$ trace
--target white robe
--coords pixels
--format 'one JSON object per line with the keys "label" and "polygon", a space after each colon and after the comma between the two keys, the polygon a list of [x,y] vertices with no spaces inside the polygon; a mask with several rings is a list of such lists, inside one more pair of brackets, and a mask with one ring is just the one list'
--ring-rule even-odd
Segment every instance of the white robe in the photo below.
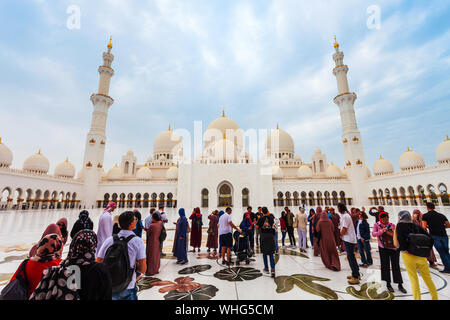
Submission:
{"label": "white robe", "polygon": [[106,211],[100,216],[99,220],[97,236],[97,244],[96,257],[101,247],[106,240],[107,239],[112,236],[113,228],[113,224],[112,213]]}

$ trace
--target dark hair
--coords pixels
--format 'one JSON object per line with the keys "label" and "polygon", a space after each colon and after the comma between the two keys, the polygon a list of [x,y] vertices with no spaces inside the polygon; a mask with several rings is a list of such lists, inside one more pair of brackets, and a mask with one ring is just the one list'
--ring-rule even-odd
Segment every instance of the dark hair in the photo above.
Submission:
{"label": "dark hair", "polygon": [[381,221],[381,218],[388,217],[389,217],[388,213],[384,212],[382,212],[379,214],[379,218]]}
{"label": "dark hair", "polygon": [[384,211],[384,207],[382,206],[378,206],[378,208],[377,208],[379,211],[380,212]]}
{"label": "dark hair", "polygon": [[159,204],[158,209],[164,209],[164,205],[160,205]]}
{"label": "dark hair", "polygon": [[154,213],[153,212],[152,218],[156,221],[160,221],[161,219],[159,215],[160,214]]}
{"label": "dark hair", "polygon": [[281,211],[281,218],[285,219],[284,218],[284,215],[285,211]]}
{"label": "dark hair", "polygon": [[231,211],[232,211],[231,207],[227,207],[225,210],[226,212]]}
{"label": "dark hair", "polygon": [[126,211],[119,215],[119,225],[122,230],[128,230],[129,227],[133,222],[135,218],[135,213],[131,211]]}
{"label": "dark hair", "polygon": [[309,214],[314,213],[315,215],[315,211],[312,207],[309,211]]}
{"label": "dark hair", "polygon": [[426,205],[427,208],[431,210],[434,210],[435,208],[435,207],[434,203],[430,202],[427,202]]}
{"label": "dark hair", "polygon": [[259,209],[263,208],[259,206],[258,209]]}
{"label": "dark hair", "polygon": [[136,218],[139,220],[137,221],[141,221],[142,219],[141,213],[139,211],[135,211],[134,213]]}
{"label": "dark hair", "polygon": [[361,211],[360,214],[362,216],[363,220],[367,220],[368,218],[367,214],[363,211]]}
{"label": "dark hair", "polygon": [[346,206],[344,206],[346,205],[342,203],[338,203],[338,211],[341,213],[343,213],[348,211]]}
{"label": "dark hair", "polygon": [[268,212],[268,211],[267,207],[262,207],[262,210],[263,214],[267,214]]}
{"label": "dark hair", "polygon": [[252,208],[253,207],[249,206],[247,208],[248,211],[249,209],[252,210]]}
{"label": "dark hair", "polygon": [[150,214],[153,214],[154,213],[156,209],[155,208],[151,208],[150,210]]}

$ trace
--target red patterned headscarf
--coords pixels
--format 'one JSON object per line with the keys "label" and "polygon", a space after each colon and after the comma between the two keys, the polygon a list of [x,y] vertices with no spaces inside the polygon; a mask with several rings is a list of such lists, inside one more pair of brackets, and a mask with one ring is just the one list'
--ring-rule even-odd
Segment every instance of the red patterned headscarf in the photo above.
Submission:
{"label": "red patterned headscarf", "polygon": [[46,262],[61,258],[61,256],[63,247],[63,243],[60,237],[60,235],[56,234],[50,234],[42,238],[39,243],[36,251],[36,255],[30,259],[37,262]]}

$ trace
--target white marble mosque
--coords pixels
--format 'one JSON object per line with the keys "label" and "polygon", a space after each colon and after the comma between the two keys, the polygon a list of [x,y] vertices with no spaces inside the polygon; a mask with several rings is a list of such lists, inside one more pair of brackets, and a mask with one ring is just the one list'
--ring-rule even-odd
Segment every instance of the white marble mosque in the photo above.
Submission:
{"label": "white marble mosque", "polygon": [[[435,202],[437,210],[450,217],[450,204],[448,187],[450,183],[450,139],[436,143],[436,163],[427,165],[421,155],[407,147],[398,161],[400,171],[395,173],[392,163],[381,156],[372,166],[366,163],[361,134],[358,128],[354,110],[357,95],[350,90],[347,78],[348,66],[343,63],[344,54],[336,41],[332,57],[336,65],[332,72],[337,80],[338,93],[334,99],[341,116],[342,136],[339,142],[343,145],[346,165],[342,169],[327,160],[331,158],[317,148],[309,161],[294,153],[294,138],[278,126],[267,135],[265,155],[262,159],[252,159],[244,145],[245,133],[235,121],[225,115],[225,111],[208,126],[203,136],[203,151],[192,159],[187,159],[183,150],[184,140],[170,127],[156,137],[153,147],[153,154],[139,163],[132,150],[122,157],[116,166],[106,171],[103,165],[107,142],[106,129],[109,108],[115,103],[109,92],[110,81],[114,74],[111,40],[99,69],[100,78],[98,92],[90,96],[93,107],[91,129],[87,135],[82,170],[76,174],[75,166],[68,159],[57,165],[51,175],[49,161],[41,150],[26,159],[21,169],[12,167],[13,153],[7,146],[7,136],[0,144],[0,288],[5,285],[32,245],[37,242],[45,227],[63,217],[68,218],[70,229],[77,218],[80,207],[89,209],[96,231],[99,214],[109,201],[117,201],[119,213],[128,208],[138,208],[146,217],[149,209],[162,204],[169,217],[169,225],[177,219],[177,208],[184,207],[189,212],[195,207],[201,207],[206,224],[206,215],[214,209],[230,206],[234,209],[233,220],[238,224],[246,206],[267,206],[271,212],[279,214],[281,208],[288,205],[295,213],[297,207],[334,206],[340,201],[354,207],[384,205],[394,218],[401,209],[423,208],[426,201]],[[403,276],[408,294],[389,294],[380,282],[379,258],[375,238],[372,243],[373,266],[364,270],[361,285],[349,286],[345,278],[350,272],[345,256],[341,256],[342,271],[334,272],[325,268],[319,257],[314,257],[310,248],[305,255],[294,248],[283,249],[277,256],[277,279],[261,273],[263,260],[258,253],[250,264],[229,269],[224,268],[204,250],[200,253],[189,253],[189,265],[177,266],[170,253],[172,245],[172,229],[163,249],[169,254],[162,260],[160,273],[154,278],[146,278],[139,283],[139,299],[352,299],[412,299],[407,273],[403,269]],[[450,299],[449,276],[431,269],[440,299]],[[185,293],[180,290],[167,291],[162,287],[151,284],[159,280],[170,281],[182,287],[186,280],[181,277],[190,277],[187,282],[195,284],[195,289]],[[287,276],[291,277],[292,287],[283,287]],[[431,299],[422,281],[424,299]],[[202,239],[206,242],[206,228]]]}

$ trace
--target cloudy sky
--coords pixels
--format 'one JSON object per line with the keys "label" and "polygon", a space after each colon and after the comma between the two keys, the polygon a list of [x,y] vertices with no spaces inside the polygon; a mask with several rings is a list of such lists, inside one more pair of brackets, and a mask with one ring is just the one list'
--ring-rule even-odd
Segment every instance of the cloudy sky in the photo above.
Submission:
{"label": "cloudy sky", "polygon": [[[309,163],[315,147],[320,147],[330,160],[344,167],[339,110],[332,100],[337,93],[336,82],[332,72],[333,37],[336,33],[348,66],[350,89],[359,95],[355,105],[358,124],[362,134],[366,159],[370,168],[381,153],[398,168],[398,158],[409,146],[423,155],[428,166],[436,164],[435,149],[450,131],[450,1],[352,0],[331,1],[269,0],[238,1],[174,0],[131,1],[109,0],[1,0],[0,8],[0,137],[14,152],[13,167],[21,168],[25,158],[41,149],[51,162],[51,172],[67,155],[79,170],[82,162],[85,138],[89,129],[92,107],[89,97],[98,87],[98,68],[109,37],[113,36],[115,74],[110,92],[116,103],[110,109],[107,131],[108,141],[105,160],[107,170],[131,147],[142,164],[152,152],[154,138],[170,124],[193,131],[194,121],[202,120],[204,128],[221,114],[222,109],[244,129],[274,129],[278,120],[280,127],[292,135],[296,144],[296,153]],[[68,10],[72,5],[80,9],[80,28],[67,28],[73,20]],[[381,20],[377,21],[373,7],[379,9]]]}

